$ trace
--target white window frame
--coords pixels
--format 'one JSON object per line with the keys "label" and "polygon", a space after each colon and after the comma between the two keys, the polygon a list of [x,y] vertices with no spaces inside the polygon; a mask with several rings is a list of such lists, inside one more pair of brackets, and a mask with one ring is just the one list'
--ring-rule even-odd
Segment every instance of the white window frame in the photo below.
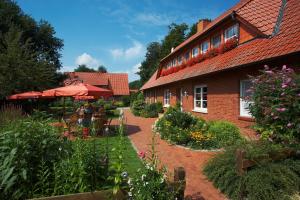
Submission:
{"label": "white window frame", "polygon": [[245,89],[244,83],[247,82],[251,81],[249,80],[241,80],[240,83],[240,116],[243,117],[247,117],[252,118],[252,116],[248,109],[246,108],[247,104],[248,106],[252,103],[251,101],[247,101],[243,99],[243,92]]}
{"label": "white window frame", "polygon": [[192,50],[192,58],[196,57],[199,53],[199,48],[198,47],[194,47]]}
{"label": "white window frame", "polygon": [[[221,34],[216,34],[218,35],[214,35],[211,39],[211,44],[213,48],[216,48],[220,46],[222,42],[222,39]],[[219,37],[220,39],[220,41],[218,45],[214,45],[214,39],[216,38]]]}
{"label": "white window frame", "polygon": [[[239,33],[239,28],[238,24],[236,24],[232,26],[226,29],[225,28],[224,34],[224,38],[225,42],[230,39],[234,37],[237,37],[238,39]],[[233,29],[236,29],[235,34],[229,37],[228,34],[229,31]]]}
{"label": "white window frame", "polygon": [[179,57],[178,55],[177,61],[178,65],[182,64],[182,59],[183,61],[181,54]]}
{"label": "white window frame", "polygon": [[[195,86],[194,87],[194,107],[193,111],[196,112],[207,113],[208,111],[207,107],[205,108],[203,108],[203,102],[206,101],[208,106],[208,97],[207,100],[203,100],[203,88],[207,88],[207,90],[206,94],[208,95],[208,89],[207,85],[197,85]],[[196,90],[197,88],[201,88],[201,93],[200,91],[201,98],[200,100],[196,100]],[[201,102],[201,106],[200,107],[196,107],[196,101],[200,101]]]}
{"label": "white window frame", "polygon": [[[201,54],[202,54],[206,53],[209,49],[209,41],[205,41],[201,43]],[[203,50],[204,43],[205,45],[207,42],[207,49],[205,50]]]}
{"label": "white window frame", "polygon": [[171,94],[170,90],[169,89],[165,89],[164,92],[164,107],[169,107],[170,106]]}

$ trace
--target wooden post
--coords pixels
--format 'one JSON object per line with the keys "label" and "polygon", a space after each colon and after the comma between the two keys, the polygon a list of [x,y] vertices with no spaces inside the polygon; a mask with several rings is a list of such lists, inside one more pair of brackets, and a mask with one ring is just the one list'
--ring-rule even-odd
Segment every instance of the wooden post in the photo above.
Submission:
{"label": "wooden post", "polygon": [[174,168],[174,184],[175,188],[174,188],[177,194],[176,195],[176,199],[179,200],[184,200],[184,194],[186,183],[185,179],[186,175],[185,169],[182,167],[176,167],[178,168]]}
{"label": "wooden post", "polygon": [[245,151],[241,149],[237,149],[236,152],[236,167],[238,175],[242,176],[245,172],[245,170],[243,164],[244,158],[246,153]]}

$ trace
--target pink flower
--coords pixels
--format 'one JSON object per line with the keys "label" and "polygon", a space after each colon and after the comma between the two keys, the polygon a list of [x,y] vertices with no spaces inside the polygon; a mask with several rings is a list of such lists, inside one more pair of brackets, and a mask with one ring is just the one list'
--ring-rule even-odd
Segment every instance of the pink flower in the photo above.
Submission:
{"label": "pink flower", "polygon": [[267,70],[269,71],[265,71],[265,73],[269,74],[273,74],[273,71],[271,70]]}
{"label": "pink flower", "polygon": [[144,151],[140,151],[138,154],[138,156],[142,159],[146,158],[145,157],[145,152]]}
{"label": "pink flower", "polygon": [[284,88],[288,87],[288,85],[284,83],[283,83],[281,87]]}
{"label": "pink flower", "polygon": [[275,120],[279,118],[280,117],[276,116],[272,118]]}
{"label": "pink flower", "polygon": [[268,65],[264,65],[265,70],[268,70],[269,68],[269,66]]}
{"label": "pink flower", "polygon": [[282,94],[281,92],[281,96],[284,96],[285,95],[284,91]]}
{"label": "pink flower", "polygon": [[283,112],[286,111],[286,108],[277,108],[275,109],[279,112]]}
{"label": "pink flower", "polygon": [[285,71],[287,69],[286,65],[283,65],[282,70],[283,71]]}
{"label": "pink flower", "polygon": [[296,95],[300,97],[300,93],[298,94]]}
{"label": "pink flower", "polygon": [[287,125],[288,128],[292,127],[293,124],[289,122]]}

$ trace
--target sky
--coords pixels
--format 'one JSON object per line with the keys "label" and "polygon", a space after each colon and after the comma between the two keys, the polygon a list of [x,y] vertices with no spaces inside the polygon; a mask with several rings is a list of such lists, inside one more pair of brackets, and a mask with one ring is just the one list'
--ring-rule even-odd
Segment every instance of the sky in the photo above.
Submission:
{"label": "sky", "polygon": [[137,80],[139,77],[136,73],[145,56],[147,46],[150,42],[161,41],[168,31],[168,25],[172,23],[186,23],[190,25],[202,18],[207,18],[214,19],[228,9],[238,2],[238,0],[152,0],[16,0],[17,4],[21,7],[24,12],[38,21],[42,19],[48,21],[54,28],[56,32],[56,36],[64,41],[64,47],[61,53],[62,71],[71,71],[79,65],[84,64],[95,69],[100,65],[104,65],[110,72],[124,72],[129,74],[129,81]]}

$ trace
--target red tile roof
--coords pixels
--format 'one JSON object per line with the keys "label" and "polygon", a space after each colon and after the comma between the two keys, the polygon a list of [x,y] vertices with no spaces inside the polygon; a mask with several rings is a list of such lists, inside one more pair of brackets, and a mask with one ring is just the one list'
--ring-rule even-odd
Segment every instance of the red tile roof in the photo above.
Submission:
{"label": "red tile roof", "polygon": [[[148,82],[141,89],[146,89],[169,83],[202,75],[232,68],[260,61],[294,53],[300,53],[300,16],[298,12],[300,9],[300,0],[287,0],[286,4],[283,8],[283,12],[282,21],[279,26],[279,32],[273,36],[266,38],[258,38],[247,43],[240,45],[234,49],[225,53],[196,64],[194,66],[186,68],[176,73],[167,76],[163,76],[156,79],[157,72],[155,72]],[[261,25],[259,28],[269,34],[273,32],[274,27],[278,17],[279,12],[278,8],[277,0],[272,1],[268,0],[253,0],[251,1],[242,1],[247,3],[238,11],[244,14],[244,18],[253,22]],[[269,24],[264,26],[265,22],[259,18],[251,17],[251,10],[248,9],[252,9],[254,13],[259,15],[266,19],[271,23],[273,28],[269,27]],[[264,14],[257,13],[256,8],[261,12],[265,11],[269,14],[270,18]]]}
{"label": "red tile roof", "polygon": [[282,0],[242,0],[234,6],[222,14],[206,26],[204,30],[200,32],[195,34],[179,45],[174,49],[175,50],[163,59],[163,60],[167,58],[176,52],[183,47],[189,44],[197,38],[201,37],[218,24],[228,17],[234,12],[241,17],[246,20],[251,24],[255,26],[263,33],[267,35],[272,34],[273,29],[276,22],[279,9],[281,5]]}
{"label": "red tile roof", "polygon": [[112,88],[114,95],[128,95],[130,94],[129,90],[128,75],[129,74],[123,73],[106,73],[107,77],[108,77],[109,81],[110,88]]}
{"label": "red tile roof", "polygon": [[78,81],[92,85],[99,86],[105,86],[111,89],[112,90],[114,95],[129,95],[129,93],[128,74],[124,73],[110,73],[90,72],[69,72],[65,73],[70,77],[65,82],[66,86],[67,85],[78,82]]}

